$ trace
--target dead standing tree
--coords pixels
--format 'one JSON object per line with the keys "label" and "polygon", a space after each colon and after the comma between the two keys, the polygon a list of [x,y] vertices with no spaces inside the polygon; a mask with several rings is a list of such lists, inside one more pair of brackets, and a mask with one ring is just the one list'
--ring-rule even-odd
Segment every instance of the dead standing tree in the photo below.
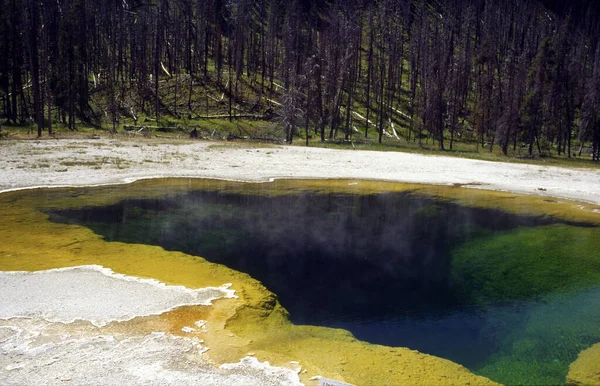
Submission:
{"label": "dead standing tree", "polygon": [[304,112],[299,106],[300,106],[304,97],[302,93],[296,87],[295,83],[291,83],[290,86],[283,95],[281,99],[281,105],[276,113],[278,125],[282,125],[285,130],[286,138],[286,142],[291,144],[297,128],[303,122]]}

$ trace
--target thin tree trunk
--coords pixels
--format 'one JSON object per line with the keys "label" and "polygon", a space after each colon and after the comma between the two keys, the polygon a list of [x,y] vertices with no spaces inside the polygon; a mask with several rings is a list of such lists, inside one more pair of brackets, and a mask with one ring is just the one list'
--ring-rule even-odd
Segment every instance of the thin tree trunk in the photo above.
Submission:
{"label": "thin tree trunk", "polygon": [[29,6],[31,29],[30,27],[29,45],[32,79],[32,85],[34,97],[34,109],[35,121],[37,125],[37,136],[41,138],[43,127],[43,109],[41,92],[40,77],[38,43],[39,15],[39,6],[37,0],[29,0]]}

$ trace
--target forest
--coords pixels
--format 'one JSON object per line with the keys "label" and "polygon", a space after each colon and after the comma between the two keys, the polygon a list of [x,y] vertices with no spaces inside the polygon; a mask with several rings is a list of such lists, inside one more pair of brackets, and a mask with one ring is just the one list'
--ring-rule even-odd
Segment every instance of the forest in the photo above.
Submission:
{"label": "forest", "polygon": [[85,126],[115,132],[119,130],[169,126],[209,134],[212,127],[202,122],[222,122],[234,135],[307,141],[396,141],[434,144],[439,150],[452,150],[460,143],[471,143],[480,149],[530,157],[553,153],[567,157],[587,157],[600,162],[600,29],[598,5],[589,2],[541,2],[528,0],[147,0],[0,0],[0,117],[2,124],[35,127],[38,137],[61,126],[73,131]]}

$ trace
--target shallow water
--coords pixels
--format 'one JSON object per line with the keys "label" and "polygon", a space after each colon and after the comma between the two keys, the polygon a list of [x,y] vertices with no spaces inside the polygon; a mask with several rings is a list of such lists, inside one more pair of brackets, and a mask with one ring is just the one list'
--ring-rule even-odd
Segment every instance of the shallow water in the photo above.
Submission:
{"label": "shallow water", "polygon": [[[290,195],[269,195],[267,185],[263,193],[224,193],[214,190],[190,192],[160,199],[130,199],[111,206],[51,212],[51,220],[85,225],[112,241],[151,244],[196,255],[247,273],[265,284],[288,310],[294,323],[344,328],[352,332],[358,339],[385,345],[406,347],[450,359],[497,381],[505,383],[564,383],[568,365],[582,349],[600,340],[599,312],[583,308],[599,296],[600,270],[595,242],[588,239],[598,236],[598,229],[543,217],[520,216],[493,209],[472,208],[405,192],[370,194],[348,194],[307,191]],[[564,261],[570,253],[586,261]],[[549,246],[550,252],[536,246],[536,241]]]}

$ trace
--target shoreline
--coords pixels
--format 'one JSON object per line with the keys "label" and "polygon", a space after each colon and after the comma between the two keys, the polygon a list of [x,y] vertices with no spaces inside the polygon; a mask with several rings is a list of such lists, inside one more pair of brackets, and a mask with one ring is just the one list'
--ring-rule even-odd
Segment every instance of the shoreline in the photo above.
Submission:
{"label": "shoreline", "polygon": [[584,169],[485,161],[443,156],[406,153],[295,147],[291,146],[256,145],[221,142],[184,142],[180,144],[160,143],[153,141],[140,141],[101,139],[62,139],[57,141],[37,140],[9,140],[0,142],[0,151],[7,162],[0,172],[0,193],[28,189],[63,187],[118,185],[145,179],[168,178],[200,178],[262,183],[280,179],[355,179],[437,185],[458,185],[467,188],[552,197],[600,205],[600,169]]}

